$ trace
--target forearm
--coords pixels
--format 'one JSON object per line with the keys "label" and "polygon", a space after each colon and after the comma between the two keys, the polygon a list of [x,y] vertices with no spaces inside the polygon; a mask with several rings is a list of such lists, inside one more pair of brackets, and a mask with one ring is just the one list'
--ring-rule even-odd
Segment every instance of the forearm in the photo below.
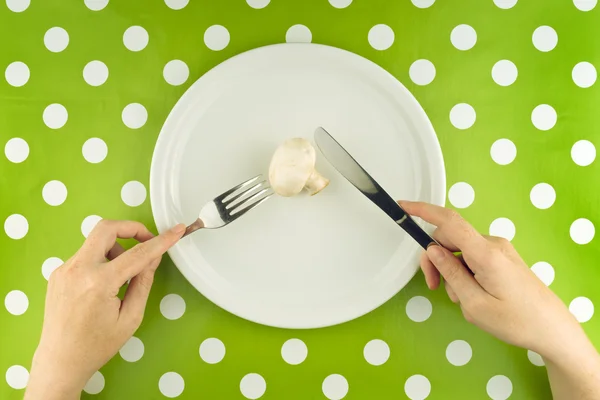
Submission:
{"label": "forearm", "polygon": [[554,400],[595,400],[600,398],[600,356],[592,344],[582,331],[580,336],[569,338],[569,343],[563,343],[564,345],[548,355],[545,359],[547,371]]}
{"label": "forearm", "polygon": [[65,367],[65,363],[57,357],[42,352],[38,349],[34,357],[24,400],[79,400],[84,383],[82,378],[78,377],[77,374]]}

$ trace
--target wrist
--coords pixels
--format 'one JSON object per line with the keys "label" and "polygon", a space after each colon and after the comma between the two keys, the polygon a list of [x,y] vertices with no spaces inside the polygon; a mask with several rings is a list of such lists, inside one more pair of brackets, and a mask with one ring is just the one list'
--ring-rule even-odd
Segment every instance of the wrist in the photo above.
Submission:
{"label": "wrist", "polygon": [[588,338],[579,324],[576,324],[567,334],[561,335],[556,335],[556,339],[553,344],[545,351],[540,354],[544,359],[547,364],[551,364],[560,368],[569,369],[574,371],[582,368],[595,367],[600,366],[600,356],[594,346]]}

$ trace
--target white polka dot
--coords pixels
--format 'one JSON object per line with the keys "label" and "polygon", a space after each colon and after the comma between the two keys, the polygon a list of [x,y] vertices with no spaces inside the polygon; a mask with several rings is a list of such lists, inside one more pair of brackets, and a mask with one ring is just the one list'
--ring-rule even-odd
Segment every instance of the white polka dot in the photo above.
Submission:
{"label": "white polka dot", "polygon": [[462,366],[467,364],[471,360],[472,356],[472,349],[468,342],[461,340],[455,340],[448,345],[446,349],[446,357],[450,364],[457,366]]}
{"label": "white polka dot", "polygon": [[162,315],[166,318],[170,320],[175,320],[180,318],[184,313],[186,308],[186,304],[183,298],[176,294],[169,294],[164,296],[160,303],[160,310]]}
{"label": "white polka dot", "polygon": [[422,322],[426,320],[431,316],[432,312],[432,305],[430,301],[426,298],[422,296],[415,296],[408,301],[406,307],[406,312],[408,317],[413,321],[418,322]]}
{"label": "white polka dot", "polygon": [[57,180],[53,180],[46,183],[42,190],[42,197],[46,203],[52,206],[57,206],[63,204],[67,197],[67,187],[62,182]]}
{"label": "white polka dot", "polygon": [[329,3],[334,7],[340,9],[348,7],[352,2],[352,0],[329,0]]}
{"label": "white polka dot", "polygon": [[30,77],[30,71],[28,67],[25,63],[19,61],[15,61],[8,65],[5,71],[5,78],[9,85],[16,87],[21,87],[27,83]]}
{"label": "white polka dot", "polygon": [[137,129],[143,126],[147,122],[148,114],[146,108],[142,105],[138,103],[131,103],[126,106],[123,110],[122,115],[122,120],[124,124],[128,127],[132,129]]}
{"label": "white polka dot", "polygon": [[100,393],[104,388],[105,384],[105,380],[103,375],[97,370],[88,381],[83,389],[86,393],[94,395]]}
{"label": "white polka dot", "polygon": [[511,241],[514,237],[516,233],[516,229],[514,223],[510,219],[506,218],[498,218],[493,221],[490,225],[489,230],[489,235],[494,236],[505,238],[507,240]]}
{"label": "white polka dot", "polygon": [[50,51],[55,53],[64,51],[69,43],[69,36],[68,32],[64,29],[60,27],[52,27],[45,32],[44,39],[44,43],[46,48]]}
{"label": "white polka dot", "polygon": [[390,349],[388,345],[385,341],[379,339],[375,339],[368,342],[365,346],[363,350],[363,354],[366,361],[370,364],[375,366],[379,366],[384,364],[389,359],[390,355]]}
{"label": "white polka dot", "polygon": [[143,50],[148,44],[149,40],[149,36],[147,31],[143,27],[139,26],[131,26],[124,32],[123,37],[123,42],[126,48],[132,51],[137,52]]}
{"label": "white polka dot", "polygon": [[471,185],[465,182],[458,182],[453,185],[449,190],[448,195],[449,200],[452,205],[457,208],[467,208],[473,203],[475,198],[475,194],[474,190]]}
{"label": "white polka dot", "polygon": [[266,7],[270,2],[270,0],[246,0],[247,4],[251,7],[255,9],[261,9]]}
{"label": "white polka dot", "polygon": [[82,149],[82,153],[85,160],[91,163],[98,163],[102,161],[106,158],[108,151],[107,145],[102,139],[96,138],[90,138],[83,144]]}
{"label": "white polka dot", "polygon": [[46,107],[43,113],[43,120],[46,126],[52,129],[58,129],[64,126],[68,119],[68,114],[67,110],[64,106],[60,104],[54,103]]}
{"label": "white polka dot", "polygon": [[306,360],[308,353],[308,349],[306,345],[302,340],[295,338],[286,341],[283,345],[281,349],[281,355],[285,362],[292,365],[296,365],[300,364]]}
{"label": "white polka dot", "polygon": [[6,0],[6,4],[9,9],[14,12],[22,12],[26,10],[29,6],[30,4],[30,0]]}
{"label": "white polka dot", "polygon": [[494,0],[494,4],[498,7],[502,9],[509,9],[513,7],[517,4],[517,0]]}
{"label": "white polka dot", "polygon": [[345,377],[339,374],[332,374],[325,378],[322,384],[322,391],[325,396],[330,400],[340,400],[344,398],[347,394],[349,390],[349,386],[348,382]]}
{"label": "white polka dot", "polygon": [[173,398],[177,397],[182,394],[184,390],[185,384],[184,380],[182,376],[175,372],[167,372],[160,377],[159,382],[159,390],[164,396],[169,398]]}
{"label": "white polka dot", "polygon": [[199,349],[199,353],[202,360],[209,364],[214,364],[218,363],[222,361],[226,353],[226,349],[224,343],[220,340],[216,338],[208,338],[202,342]]}
{"label": "white polka dot", "polygon": [[83,235],[86,239],[96,225],[102,218],[100,216],[94,215],[90,215],[85,218],[82,222],[81,227],[81,231]]}
{"label": "white polka dot", "polygon": [[512,383],[508,377],[501,375],[496,375],[489,380],[486,387],[487,393],[489,397],[493,400],[505,400],[509,398],[512,393]]}
{"label": "white polka dot", "polygon": [[596,82],[597,76],[597,72],[595,68],[591,63],[587,62],[580,62],[573,67],[572,74],[572,79],[576,85],[583,88],[587,88],[591,86]]}
{"label": "white polka dot", "polygon": [[576,220],[571,224],[570,229],[570,236],[574,242],[581,245],[588,244],[594,238],[595,232],[595,228],[593,224],[589,219],[581,218]]}
{"label": "white polka dot", "polygon": [[465,51],[471,49],[476,44],[477,40],[477,34],[475,30],[470,25],[462,24],[457,26],[452,30],[450,39],[453,46],[459,50]]}
{"label": "white polka dot", "polygon": [[263,396],[266,390],[266,382],[264,378],[260,375],[256,373],[249,373],[242,378],[240,382],[240,390],[243,396],[249,399],[257,399]]}
{"label": "white polka dot", "polygon": [[103,62],[96,60],[90,62],[84,67],[83,74],[84,79],[89,85],[94,86],[99,86],[106,82],[108,78],[109,72],[107,66]]}
{"label": "white polka dot", "polygon": [[594,306],[591,300],[585,297],[577,297],[570,302],[569,308],[570,312],[574,315],[578,322],[583,323],[589,321],[592,317],[594,313]]}
{"label": "white polka dot", "polygon": [[597,3],[597,0],[573,0],[575,7],[581,11],[582,11],[586,12],[591,10],[596,7]]}
{"label": "white polka dot", "polygon": [[546,364],[545,363],[542,357],[537,353],[530,350],[527,351],[527,356],[529,360],[533,365],[538,366],[543,366]]}
{"label": "white polka dot", "polygon": [[555,272],[553,267],[548,262],[540,261],[532,265],[531,269],[534,274],[548,287],[553,281],[555,277]]}
{"label": "white polka dot", "polygon": [[138,337],[132,336],[119,351],[120,356],[127,362],[135,362],[141,359],[144,353],[144,344]]}
{"label": "white polka dot", "polygon": [[210,49],[214,51],[218,51],[222,50],[227,47],[230,41],[230,34],[228,30],[223,26],[219,25],[213,25],[206,30],[204,34],[204,42],[206,46]]}
{"label": "white polka dot", "polygon": [[286,43],[310,43],[312,40],[312,34],[309,28],[300,24],[291,26],[286,33]]}
{"label": "white polka dot", "polygon": [[28,144],[24,139],[18,138],[12,138],[5,144],[5,155],[10,162],[16,163],[20,163],[27,159],[29,152],[29,148]]}
{"label": "white polka dot", "polygon": [[189,1],[190,0],[165,0],[165,4],[170,8],[174,10],[178,10],[182,9],[188,5]]}
{"label": "white polka dot", "polygon": [[4,229],[7,236],[11,238],[16,240],[21,239],[26,236],[29,226],[27,219],[23,216],[19,214],[13,214],[6,218],[4,225]]}
{"label": "white polka dot", "polygon": [[110,0],[84,0],[85,5],[91,10],[94,11],[98,11],[103,9],[108,5],[109,1]]}
{"label": "white polka dot", "polygon": [[177,86],[181,85],[186,82],[189,76],[189,69],[186,63],[180,60],[172,60],[167,63],[163,69],[163,76],[166,82],[173,86]]}
{"label": "white polka dot", "polygon": [[530,199],[532,203],[536,208],[541,209],[547,209],[553,205],[556,199],[556,193],[553,187],[546,183],[539,183],[534,186],[531,190],[530,195]]}
{"label": "white polka dot", "polygon": [[556,32],[552,27],[548,26],[541,26],[536,28],[532,36],[532,40],[534,47],[540,51],[544,52],[548,52],[554,49],[558,42],[558,36]]}
{"label": "white polka dot", "polygon": [[511,140],[503,138],[504,139],[500,139],[493,143],[490,150],[490,154],[493,161],[500,165],[507,165],[511,163],[516,158],[517,150],[516,146]]}
{"label": "white polka dot", "polygon": [[404,388],[405,392],[409,399],[414,400],[422,400],[426,399],[429,395],[431,391],[431,383],[425,376],[421,375],[414,375],[409,377],[405,383]]}
{"label": "white polka dot", "polygon": [[27,310],[29,305],[29,301],[27,295],[23,292],[19,290],[11,290],[5,297],[4,303],[7,310],[10,314],[18,316],[24,314]]}
{"label": "white polka dot", "polygon": [[123,202],[127,205],[131,207],[135,207],[141,205],[145,201],[147,192],[145,186],[141,183],[137,181],[130,181],[123,185],[121,192],[121,198]]}
{"label": "white polka dot", "polygon": [[368,42],[374,49],[379,50],[385,50],[391,47],[395,39],[395,35],[393,30],[387,25],[383,24],[379,24],[374,26],[369,30],[368,37]]}
{"label": "white polka dot", "polygon": [[595,160],[596,156],[596,150],[594,145],[590,141],[586,140],[580,140],[573,145],[571,151],[571,158],[577,165],[582,166],[587,166],[591,164]]}
{"label": "white polka dot", "polygon": [[20,365],[13,365],[8,368],[6,372],[5,377],[7,384],[12,388],[18,390],[23,389],[27,386],[29,379],[29,374],[28,370],[24,367]]}
{"label": "white polka dot", "polygon": [[50,257],[43,262],[42,267],[42,273],[43,277],[47,280],[49,280],[51,274],[64,263],[60,258],[54,257]]}
{"label": "white polka dot", "polygon": [[495,63],[492,69],[492,77],[495,83],[501,86],[508,86],[512,84],[516,81],[518,74],[517,68],[515,64],[509,60],[501,60]]}
{"label": "white polka dot", "polygon": [[435,0],[411,0],[412,4],[417,7],[420,8],[428,8],[434,4]]}
{"label": "white polka dot", "polygon": [[476,113],[473,107],[466,103],[459,103],[452,108],[450,112],[450,120],[453,126],[457,128],[462,130],[470,128],[475,122],[476,118]]}
{"label": "white polka dot", "polygon": [[549,105],[545,104],[537,105],[532,112],[531,119],[534,126],[539,130],[546,131],[554,127],[557,121],[557,114],[554,108]]}
{"label": "white polka dot", "polygon": [[425,59],[421,59],[412,63],[409,69],[409,75],[411,79],[415,84],[420,85],[426,85],[430,83],[434,80],[436,74],[436,70],[434,64],[430,61]]}

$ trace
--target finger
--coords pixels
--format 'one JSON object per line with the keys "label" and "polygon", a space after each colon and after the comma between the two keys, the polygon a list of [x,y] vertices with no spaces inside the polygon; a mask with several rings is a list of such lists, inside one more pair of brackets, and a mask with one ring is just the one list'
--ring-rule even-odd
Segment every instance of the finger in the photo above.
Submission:
{"label": "finger", "polygon": [[457,297],[461,303],[469,302],[474,297],[484,295],[484,291],[461,261],[450,252],[440,246],[430,246],[427,251],[427,255],[434,265],[439,271],[446,281],[452,288]]}
{"label": "finger", "polygon": [[453,303],[458,303],[459,301],[458,297],[452,288],[450,284],[446,282],[445,284],[445,288],[448,295],[450,299]]}
{"label": "finger", "polygon": [[133,334],[139,327],[143,319],[144,313],[153,282],[154,278],[155,268],[149,268],[132,278],[126,291],[122,303],[119,318],[119,322],[128,334]]}
{"label": "finger", "polygon": [[111,262],[112,268],[112,273],[116,278],[119,285],[139,274],[154,261],[159,258],[182,237],[186,227],[182,224],[179,224],[171,229],[145,242],[136,245]]}
{"label": "finger", "polygon": [[431,261],[428,256],[426,252],[422,252],[420,261],[420,265],[426,280],[427,285],[430,290],[434,290],[438,288],[440,283],[440,274]]}
{"label": "finger", "polygon": [[126,251],[125,250],[122,246],[122,245],[117,242],[113,245],[113,246],[108,252],[106,256],[107,260],[113,260],[124,253]]}
{"label": "finger", "polygon": [[451,241],[447,235],[438,228],[434,231],[433,235],[432,235],[434,239],[444,247],[452,252],[457,252],[461,250]]}
{"label": "finger", "polygon": [[114,245],[117,238],[134,238],[140,242],[146,241],[152,238],[153,234],[141,223],[134,221],[119,221],[102,219],[97,224],[89,235],[82,247],[85,251],[93,254],[103,260]]}
{"label": "finger", "polygon": [[415,202],[403,201],[399,204],[404,208],[407,213],[421,218],[427,222],[436,226],[449,242],[459,249],[464,250],[471,248],[475,249],[480,247],[481,243],[485,240],[476,230],[455,211],[445,208],[422,202]]}

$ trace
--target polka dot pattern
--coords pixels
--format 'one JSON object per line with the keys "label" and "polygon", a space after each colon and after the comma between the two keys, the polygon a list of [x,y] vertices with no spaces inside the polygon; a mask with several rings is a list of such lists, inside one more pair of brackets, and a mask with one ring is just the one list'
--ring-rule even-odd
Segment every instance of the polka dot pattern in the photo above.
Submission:
{"label": "polka dot pattern", "polygon": [[459,182],[452,185],[448,193],[448,197],[450,202],[454,207],[459,208],[467,208],[474,202],[475,198],[475,194],[474,190],[472,186],[465,182]]}
{"label": "polka dot pattern", "polygon": [[596,7],[597,3],[597,0],[573,0],[575,7],[581,11],[587,12],[592,10]]}
{"label": "polka dot pattern", "polygon": [[281,356],[285,362],[291,365],[296,365],[300,364],[306,360],[308,353],[308,349],[306,345],[302,340],[295,338],[286,341],[283,345],[281,349]]}
{"label": "polka dot pattern", "polygon": [[190,0],[165,0],[165,4],[171,9],[176,10],[180,10],[184,8],[188,5],[189,1]]}
{"label": "polka dot pattern", "polygon": [[518,71],[516,65],[512,61],[508,60],[501,60],[495,63],[492,69],[492,77],[495,83],[501,86],[508,86],[512,84],[516,81],[518,75]]}
{"label": "polka dot pattern", "polygon": [[12,239],[18,240],[23,238],[27,235],[29,228],[29,224],[27,220],[23,215],[17,214],[12,214],[5,219],[4,226],[4,230],[7,236]]}
{"label": "polka dot pattern", "polygon": [[209,364],[215,364],[221,362],[225,356],[226,350],[224,343],[220,340],[216,338],[208,338],[203,341],[200,346],[199,350],[200,358],[205,362]]}
{"label": "polka dot pattern", "polygon": [[576,85],[582,88],[588,88],[592,86],[596,82],[597,76],[597,72],[595,68],[591,63],[587,62],[580,62],[573,67],[572,74],[572,79]]}
{"label": "polka dot pattern", "polygon": [[532,40],[533,44],[536,49],[542,52],[548,52],[552,50],[557,46],[558,42],[558,34],[552,27],[548,26],[540,26],[533,31]]}
{"label": "polka dot pattern", "polygon": [[256,373],[250,373],[245,375],[240,382],[240,390],[243,396],[248,399],[258,399],[262,397],[266,391],[267,386],[264,378],[260,375]]}
{"label": "polka dot pattern", "polygon": [[59,129],[63,127],[66,123],[68,119],[68,114],[67,110],[63,105],[54,103],[49,105],[44,109],[43,116],[43,120],[46,126],[51,129]]}
{"label": "polka dot pattern", "polygon": [[98,11],[102,10],[108,5],[109,1],[110,0],[84,0],[84,3],[90,10],[94,11]]}
{"label": "polka dot pattern", "polygon": [[52,27],[45,32],[44,39],[44,44],[46,48],[50,51],[54,53],[58,53],[64,51],[67,47],[69,43],[69,34],[64,28],[60,27]]}
{"label": "polka dot pattern", "polygon": [[496,375],[489,380],[486,386],[486,390],[489,397],[493,400],[506,400],[511,396],[513,388],[511,380],[507,377],[502,375]]}
{"label": "polka dot pattern", "polygon": [[98,138],[90,138],[83,144],[82,149],[82,153],[84,158],[87,162],[95,164],[103,161],[106,157],[108,153],[108,148],[106,144],[102,139]]}
{"label": "polka dot pattern", "polygon": [[181,318],[185,312],[186,306],[184,299],[180,296],[176,294],[168,294],[161,300],[160,305],[160,311],[162,315],[166,318],[170,320],[175,320]]}
{"label": "polka dot pattern", "polygon": [[143,343],[138,337],[132,336],[119,351],[120,356],[127,362],[135,362],[140,360],[143,356],[145,348]]}
{"label": "polka dot pattern", "polygon": [[538,129],[542,131],[546,131],[552,129],[555,125],[557,121],[557,114],[554,108],[547,104],[542,104],[535,107],[532,112],[531,116],[531,120],[534,126]]}
{"label": "polka dot pattern", "polygon": [[148,113],[146,109],[142,104],[136,103],[131,103],[124,108],[122,112],[122,120],[125,125],[126,126],[131,129],[138,129],[145,125],[148,118]]}
{"label": "polka dot pattern", "polygon": [[498,8],[503,9],[510,9],[514,7],[517,3],[518,0],[494,0],[494,3]]}
{"label": "polka dot pattern", "polygon": [[96,371],[88,381],[85,386],[83,390],[87,393],[93,395],[100,393],[104,389],[105,383],[105,379],[102,373]]}
{"label": "polka dot pattern", "polygon": [[230,34],[228,30],[224,26],[218,25],[213,25],[206,30],[204,34],[204,42],[207,47],[211,50],[216,51],[220,51],[226,48],[230,41]]}
{"label": "polka dot pattern", "polygon": [[5,300],[4,302],[6,310],[11,314],[17,316],[24,314],[27,310],[29,306],[29,300],[26,294],[19,290],[12,290],[5,296]]}
{"label": "polka dot pattern", "polygon": [[4,149],[6,158],[13,163],[21,163],[27,159],[29,155],[29,145],[24,139],[20,138],[12,138],[7,141]]}
{"label": "polka dot pattern", "polygon": [[404,387],[405,392],[408,398],[412,400],[423,400],[427,398],[431,392],[431,383],[425,376],[421,375],[413,375],[406,380]]}
{"label": "polka dot pattern", "polygon": [[458,129],[463,130],[467,129],[473,126],[475,122],[476,118],[476,113],[474,108],[470,105],[466,103],[459,103],[452,108],[450,112],[450,120],[453,126]]}
{"label": "polka dot pattern", "polygon": [[581,324],[589,321],[592,319],[594,312],[594,305],[590,299],[582,296],[583,297],[578,297],[572,300],[569,305],[569,310]]}
{"label": "polka dot pattern", "polygon": [[185,387],[185,383],[183,377],[179,374],[175,372],[167,372],[160,377],[158,385],[159,389],[163,396],[170,398],[175,398],[179,396],[183,393]]}
{"label": "polka dot pattern", "polygon": [[471,360],[472,356],[472,349],[468,342],[461,340],[455,340],[448,345],[446,349],[446,357],[449,363],[455,366],[464,366]]}
{"label": "polka dot pattern", "polygon": [[420,8],[428,8],[432,6],[435,2],[435,0],[411,0],[412,3],[415,7]]}
{"label": "polka dot pattern", "polygon": [[408,301],[406,307],[406,311],[408,318],[415,322],[424,322],[431,316],[432,312],[432,305],[430,301],[425,297],[421,296],[415,296]]}
{"label": "polka dot pattern", "polygon": [[138,52],[146,48],[149,42],[149,35],[147,31],[143,27],[139,26],[132,26],[127,28],[123,35],[123,43],[127,49],[133,52]]}
{"label": "polka dot pattern", "polygon": [[16,87],[20,87],[26,84],[30,77],[30,71],[28,67],[24,62],[17,61],[8,65],[5,71],[5,78],[9,85]]}
{"label": "polka dot pattern", "polygon": [[515,236],[516,232],[516,228],[514,224],[511,220],[507,218],[502,217],[496,219],[490,224],[489,231],[489,235],[494,236],[505,238],[507,240],[511,241]]}
{"label": "polka dot pattern", "polygon": [[287,30],[285,38],[287,43],[310,43],[312,40],[312,34],[309,28],[304,25],[298,24],[292,26]]}
{"label": "polka dot pattern", "polygon": [[517,153],[517,149],[515,144],[510,139],[502,138],[504,139],[499,139],[492,144],[490,151],[490,155],[494,162],[500,165],[507,165],[513,162],[516,157]]}
{"label": "polka dot pattern", "polygon": [[530,350],[528,350],[527,353],[528,360],[534,365],[540,367],[545,365],[545,363],[542,357],[537,353]]}
{"label": "polka dot pattern", "polygon": [[555,273],[554,269],[551,264],[544,261],[540,261],[531,266],[532,271],[547,287],[553,282],[555,277]]}
{"label": "polka dot pattern", "polygon": [[383,24],[379,24],[374,26],[369,30],[368,35],[368,41],[371,46],[375,49],[380,51],[389,49],[393,44],[395,39],[395,35],[393,29],[387,25]]}
{"label": "polka dot pattern", "polygon": [[556,193],[553,187],[546,183],[539,183],[534,186],[531,190],[530,195],[530,199],[532,203],[536,208],[541,209],[547,209],[551,207],[554,203],[556,199]]}
{"label": "polka dot pattern", "polygon": [[430,60],[421,59],[412,63],[409,70],[409,74],[410,78],[415,84],[423,86],[431,83],[434,79],[436,74],[436,70],[434,65]]}
{"label": "polka dot pattern", "polygon": [[334,7],[340,9],[348,7],[352,2],[352,0],[329,0],[329,3]]}
{"label": "polka dot pattern", "polygon": [[332,374],[325,378],[322,384],[322,391],[326,398],[330,400],[340,400],[344,398],[349,392],[349,384],[345,377],[339,374]]}
{"label": "polka dot pattern", "polygon": [[84,67],[83,74],[84,79],[89,85],[94,86],[99,86],[105,83],[109,75],[109,71],[107,66],[101,61],[96,60],[90,62]]}
{"label": "polka dot pattern", "polygon": [[99,216],[95,215],[91,215],[89,216],[88,216],[82,221],[81,226],[81,231],[83,235],[86,239],[96,225],[102,218]]}
{"label": "polka dot pattern", "polygon": [[255,9],[261,9],[266,7],[270,2],[270,0],[246,0],[247,4],[251,7]]}
{"label": "polka dot pattern", "polygon": [[67,188],[63,182],[57,180],[53,180],[46,183],[42,190],[42,196],[44,200],[47,204],[52,206],[56,206],[60,205],[64,203],[67,197]]}
{"label": "polka dot pattern", "polygon": [[30,0],[6,0],[6,5],[10,11],[17,13],[24,12],[22,11],[26,11],[30,4]]}
{"label": "polka dot pattern", "polygon": [[8,368],[6,372],[5,377],[7,384],[12,388],[18,390],[24,389],[27,385],[29,380],[29,374],[28,370],[24,367],[20,365],[13,365]]}
{"label": "polka dot pattern", "polygon": [[363,352],[364,357],[367,362],[372,365],[377,366],[384,365],[382,364],[386,363],[390,356],[390,348],[388,344],[384,341],[379,339],[375,339],[368,342],[365,346]]}
{"label": "polka dot pattern", "polygon": [[60,258],[56,257],[50,257],[44,261],[41,268],[43,277],[48,281],[52,273],[64,263]]}
{"label": "polka dot pattern", "polygon": [[590,243],[593,239],[595,235],[595,227],[593,223],[589,220],[585,218],[579,218],[572,223],[570,227],[570,236],[572,240],[576,243],[580,245],[584,245]]}
{"label": "polka dot pattern", "polygon": [[190,71],[186,63],[180,60],[170,60],[165,66],[163,70],[163,77],[167,83],[174,86],[178,86],[184,84],[188,79]]}
{"label": "polka dot pattern", "polygon": [[477,41],[477,34],[475,30],[471,25],[462,24],[457,26],[452,30],[450,39],[453,46],[457,49],[463,51],[469,50],[474,47]]}
{"label": "polka dot pattern", "polygon": [[580,166],[587,166],[591,164],[595,161],[596,155],[596,150],[594,144],[587,140],[580,140],[573,145],[571,149],[571,157],[574,163]]}
{"label": "polka dot pattern", "polygon": [[145,201],[147,192],[145,186],[141,183],[137,181],[131,181],[124,184],[121,190],[121,198],[123,202],[127,205],[131,207],[136,207],[140,205]]}

